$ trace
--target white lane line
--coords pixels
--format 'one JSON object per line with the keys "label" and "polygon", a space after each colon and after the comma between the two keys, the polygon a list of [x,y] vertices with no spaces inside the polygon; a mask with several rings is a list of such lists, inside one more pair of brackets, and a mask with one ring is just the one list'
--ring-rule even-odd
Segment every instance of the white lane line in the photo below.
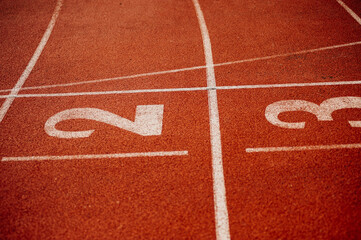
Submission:
{"label": "white lane line", "polygon": [[9,96],[5,101],[0,109],[0,122],[3,122],[2,121],[15,98],[18,93],[23,85],[30,74],[41,54],[51,34],[54,27],[60,11],[61,9],[62,4],[63,0],[58,0],[54,11],[52,17],[44,34],[38,46],[28,64],[24,71],[18,80],[16,84],[12,90]]}
{"label": "white lane line", "polygon": [[151,89],[129,90],[108,91],[90,92],[80,92],[60,93],[38,94],[20,94],[12,96],[13,95],[0,95],[0,99],[5,98],[11,97],[18,98],[28,98],[51,97],[63,97],[82,96],[105,95],[131,94],[138,93],[150,93],[173,92],[201,91],[210,90],[223,90],[246,89],[251,89],[274,88],[280,88],[303,87],[326,86],[358,85],[361,85],[361,79],[356,81],[347,81],[329,82],[307,83],[297,83],[275,84],[246,85],[227,86],[207,87],[180,88],[158,89]]}
{"label": "white lane line", "polygon": [[354,81],[344,81],[326,82],[322,82],[302,83],[295,83],[275,84],[269,84],[249,85],[228,86],[218,86],[217,89],[223,89],[227,90],[236,89],[252,89],[273,88],[280,88],[299,87],[303,87],[324,86],[330,86],[351,85],[357,85],[361,84],[361,80],[358,80]]}
{"label": "white lane line", "polygon": [[[20,97],[60,97],[79,96],[100,95],[106,95],[121,94],[142,93],[151,93],[170,92],[191,91],[195,91],[208,90],[208,88],[206,87],[196,87],[194,88],[181,88],[159,89],[154,89],[132,90],[128,90],[110,91],[88,92],[78,92],[62,93],[40,94],[19,94],[13,97],[15,97],[19,98]],[[0,99],[5,98],[10,95],[0,95]]]}
{"label": "white lane line", "polygon": [[[161,75],[180,72],[197,70],[206,68],[206,66],[197,66],[193,67],[190,67],[186,68],[176,69],[161,71],[145,73],[136,74],[132,75],[109,78],[93,80],[83,81],[71,83],[58,84],[48,85],[37,86],[27,87],[22,88],[22,90],[30,90],[43,89],[61,87],[68,87],[80,85],[99,83],[111,81],[116,81],[120,80],[138,78],[152,76]],[[0,92],[9,92],[10,90],[8,89],[6,90],[0,90]]]}
{"label": "white lane line", "polygon": [[336,0],[353,18],[361,25],[361,18],[352,10],[342,1],[340,0]]}
{"label": "white lane line", "polygon": [[261,57],[248,59],[233,61],[222,63],[216,64],[213,66],[223,66],[227,65],[243,63],[248,62],[252,62],[257,61],[266,60],[283,57],[287,57],[295,55],[305,54],[310,53],[322,51],[335,49],[339,48],[348,47],[361,44],[361,40],[357,42],[350,43],[337,45],[332,46],[324,47],[313,49],[299,51],[290,53],[280,54],[268,56]]}
{"label": "white lane line", "polygon": [[225,183],[223,169],[222,157],[221,136],[219,120],[219,115],[217,98],[215,74],[214,73],[214,68],[211,45],[209,35],[203,14],[200,6],[198,0],[192,0],[195,8],[201,32],[203,43],[206,65],[207,80],[208,94],[208,98],[210,121],[211,148],[212,156],[213,182],[214,200],[216,239],[219,240],[223,240],[230,239],[230,235],[226,195]]}
{"label": "white lane line", "polygon": [[4,157],[3,156],[2,161],[32,161],[53,160],[66,160],[85,159],[89,159],[112,158],[122,158],[145,157],[153,157],[176,156],[181,156],[188,155],[188,151],[161,151],[159,152],[147,152],[127,153],[105,154],[96,154],[78,155],[74,155],[52,156],[36,156],[14,157]]}
{"label": "white lane line", "polygon": [[[26,87],[21,88],[21,90],[32,90],[52,88],[61,87],[65,87],[81,85],[92,84],[100,83],[110,81],[116,81],[120,80],[137,78],[151,76],[174,73],[197,70],[206,68],[206,66],[196,66],[194,67],[183,68],[177,69],[169,70],[153,72],[124,76],[117,77],[93,80],[70,83],[59,84],[47,85],[38,86]],[[303,54],[311,53],[321,51],[330,50],[340,48],[353,46],[361,44],[361,41],[355,42],[337,45],[319,48],[300,51],[289,53],[253,58],[240,60],[221,63],[213,64],[214,67],[229,65],[265,60],[296,55]],[[12,89],[3,89],[5,90],[0,90],[0,92],[10,92]]]}
{"label": "white lane line", "polygon": [[361,144],[336,144],[334,145],[319,145],[303,146],[283,147],[271,147],[251,148],[246,148],[246,152],[249,153],[268,152],[275,152],[294,151],[298,151],[317,150],[322,150],[341,149],[346,149],[361,148]]}

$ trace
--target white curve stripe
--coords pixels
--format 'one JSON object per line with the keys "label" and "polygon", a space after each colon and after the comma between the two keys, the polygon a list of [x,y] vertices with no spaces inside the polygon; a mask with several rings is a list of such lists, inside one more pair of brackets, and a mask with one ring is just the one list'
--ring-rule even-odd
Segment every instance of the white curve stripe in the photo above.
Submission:
{"label": "white curve stripe", "polygon": [[92,159],[115,158],[122,158],[145,157],[153,157],[176,156],[181,156],[188,155],[188,151],[161,151],[159,152],[148,152],[126,153],[104,154],[96,154],[78,155],[74,155],[52,156],[36,156],[14,157],[4,157],[3,156],[2,161],[33,161],[54,160],[64,160],[87,159]]}
{"label": "white curve stripe", "polygon": [[361,148],[361,144],[357,143],[358,144],[344,144],[324,145],[317,145],[303,146],[283,147],[271,147],[251,148],[246,148],[246,152],[249,153],[269,152],[277,152],[294,151],[298,151],[317,150],[323,150],[342,149],[346,149]]}
{"label": "white curve stripe", "polygon": [[222,157],[221,138],[218,107],[214,68],[211,45],[209,35],[203,14],[200,6],[198,0],[192,0],[195,8],[201,32],[203,43],[205,57],[207,78],[208,98],[210,121],[211,150],[212,154],[213,186],[215,218],[216,240],[226,240],[230,239],[230,235],[228,213],[226,199],[226,193],[223,169]]}
{"label": "white curve stripe", "polygon": [[[123,76],[111,78],[83,81],[71,83],[58,84],[46,85],[39,86],[25,87],[21,88],[21,90],[32,90],[52,88],[61,87],[67,87],[80,85],[100,83],[110,81],[117,81],[127,79],[139,78],[143,77],[152,76],[175,73],[188,71],[192,71],[206,68],[206,66],[196,66],[194,67],[190,67],[177,69],[160,71]],[[316,52],[330,50],[340,48],[353,46],[361,44],[361,41],[355,42],[337,45],[306,50],[282,54],[273,55],[261,57],[240,60],[213,64],[214,67],[237,64],[248,62],[260,61],[265,60],[296,55]],[[0,91],[1,92],[10,92],[12,89],[4,89]]]}
{"label": "white curve stripe", "polygon": [[336,0],[353,18],[361,25],[361,18],[352,10],[342,1],[340,0]]}
{"label": "white curve stripe", "polygon": [[30,74],[41,54],[51,34],[54,27],[59,14],[60,10],[61,9],[63,0],[58,0],[54,11],[52,17],[44,34],[38,46],[28,64],[12,90],[11,89],[10,97],[6,98],[5,102],[3,104],[0,109],[0,121],[1,123],[11,105],[21,88]]}
{"label": "white curve stripe", "polygon": [[275,84],[251,85],[225,86],[211,87],[178,88],[160,89],[150,89],[128,90],[109,91],[89,92],[80,92],[60,93],[38,94],[19,94],[15,96],[7,95],[0,95],[0,99],[5,98],[11,97],[18,98],[27,98],[50,97],[62,97],[83,96],[106,95],[130,94],[141,93],[151,93],[174,92],[199,91],[212,90],[226,90],[249,89],[276,88],[304,87],[325,86],[331,86],[354,85],[361,85],[361,79],[356,81],[347,81],[329,82],[307,83],[297,83]]}

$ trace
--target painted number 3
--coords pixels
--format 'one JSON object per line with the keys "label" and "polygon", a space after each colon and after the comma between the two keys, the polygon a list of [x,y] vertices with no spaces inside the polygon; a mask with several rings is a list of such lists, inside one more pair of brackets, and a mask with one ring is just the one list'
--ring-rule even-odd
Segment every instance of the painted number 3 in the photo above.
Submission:
{"label": "painted number 3", "polygon": [[[361,108],[361,97],[353,97],[350,96],[346,97],[341,97],[331,98],[326,100],[319,105],[314,103],[302,100],[286,100],[275,102],[266,107],[265,116],[268,121],[272,124],[276,126],[284,128],[297,129],[301,129],[305,127],[305,122],[285,122],[281,121],[278,117],[282,112],[299,111],[303,111],[311,113],[315,115],[319,121],[332,121],[333,119],[331,115],[334,111],[342,109],[353,108]],[[361,121],[348,121],[352,127],[361,127]]]}

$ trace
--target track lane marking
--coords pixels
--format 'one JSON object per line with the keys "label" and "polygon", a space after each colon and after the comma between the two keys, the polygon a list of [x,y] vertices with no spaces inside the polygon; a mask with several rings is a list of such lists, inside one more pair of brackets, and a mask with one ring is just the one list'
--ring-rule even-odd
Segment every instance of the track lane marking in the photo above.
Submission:
{"label": "track lane marking", "polygon": [[342,1],[340,0],[336,0],[353,18],[361,25],[361,18],[351,9]]}
{"label": "track lane marking", "polygon": [[181,156],[188,155],[188,151],[162,151],[158,152],[148,152],[126,153],[104,154],[97,154],[75,155],[53,156],[36,156],[14,157],[3,157],[1,161],[5,162],[8,161],[31,161],[54,160],[64,160],[85,159],[89,159],[112,158],[122,158],[145,157],[153,157],[176,156]]}
{"label": "track lane marking", "polygon": [[60,11],[61,9],[63,0],[58,0],[54,11],[52,17],[44,34],[40,42],[28,64],[12,90],[9,96],[2,105],[0,109],[0,121],[1,123],[11,105],[15,98],[18,93],[33,69],[43,50],[51,34],[54,27]]}
{"label": "track lane marking", "polygon": [[143,136],[153,136],[162,135],[164,105],[137,105],[135,115],[134,121],[133,121],[111,112],[97,108],[72,108],[61,111],[50,117],[45,123],[44,130],[49,136],[68,139],[75,138],[85,138],[89,137],[94,133],[95,129],[79,131],[65,131],[57,129],[56,126],[59,122],[75,119],[84,119],[96,121],[105,124]]}
{"label": "track lane marking", "polygon": [[205,20],[200,6],[198,0],[192,0],[197,16],[201,32],[204,50],[206,66],[208,99],[209,110],[211,143],[212,163],[213,183],[214,205],[215,217],[216,239],[219,240],[225,240],[230,239],[230,234],[229,225],[225,183],[223,169],[222,155],[221,136],[219,120],[219,116],[215,77],[211,43]]}
{"label": "track lane marking", "polygon": [[273,59],[283,57],[287,57],[291,56],[296,55],[311,53],[322,51],[335,49],[340,48],[353,46],[361,44],[361,41],[351,43],[336,45],[332,46],[324,47],[314,49],[304,50],[288,53],[272,55],[268,56],[252,58],[249,59],[239,60],[227,62],[215,64],[215,66],[222,66],[236,64],[248,62],[251,62],[265,60]]}
{"label": "track lane marking", "polygon": [[27,98],[50,97],[66,97],[79,96],[102,95],[114,95],[123,94],[146,93],[176,92],[197,91],[222,90],[250,89],[276,88],[304,87],[325,86],[331,86],[354,85],[361,85],[361,80],[357,80],[355,81],[347,81],[329,82],[307,83],[297,83],[275,84],[246,85],[227,86],[205,87],[181,88],[155,89],[150,89],[128,90],[109,91],[89,92],[80,92],[60,93],[38,94],[20,94],[12,96],[13,95],[0,95],[0,99],[5,98],[11,97],[18,98]]}
{"label": "track lane marking", "polygon": [[[40,94],[19,94],[13,97],[15,97],[19,98],[20,97],[58,97],[75,96],[79,96],[98,95],[102,95],[121,94],[142,93],[150,93],[169,92],[173,92],[192,91],[196,91],[207,90],[210,88],[204,87],[198,87],[200,88],[194,87],[196,88],[177,88],[171,89],[173,88],[167,89],[153,89],[131,90],[127,90],[111,91],[89,92],[78,92],[62,93]],[[5,98],[10,95],[0,95],[0,99]]]}
{"label": "track lane marking", "polygon": [[[194,66],[196,67],[192,67],[177,69],[170,70],[151,72],[147,73],[143,73],[125,76],[116,77],[112,78],[99,79],[95,80],[83,81],[72,83],[57,84],[27,87],[22,88],[22,90],[33,90],[50,88],[63,87],[82,85],[98,83],[106,82],[111,81],[116,81],[120,80],[137,78],[167,74],[194,70],[203,69],[207,67],[205,66]],[[7,89],[3,90],[0,90],[0,92],[9,92],[10,90],[11,89]]]}
{"label": "track lane marking", "polygon": [[268,152],[273,152],[292,151],[298,151],[317,150],[322,150],[341,149],[346,149],[361,148],[361,143],[356,143],[358,144],[344,144],[324,145],[320,145],[300,146],[295,146],[285,147],[287,146],[281,147],[270,147],[250,148],[246,148],[246,152],[249,153]]}
{"label": "track lane marking", "polygon": [[[63,87],[67,87],[80,85],[93,84],[105,82],[110,81],[117,81],[126,79],[141,78],[141,77],[154,76],[182,72],[188,71],[192,71],[206,68],[206,66],[193,66],[195,67],[190,67],[170,70],[160,71],[123,76],[111,78],[98,79],[96,80],[82,81],[73,83],[69,83],[48,85],[25,87],[21,88],[21,90],[33,90],[50,88]],[[214,67],[237,64],[248,62],[267,60],[277,58],[310,53],[340,48],[353,46],[361,44],[361,40],[357,42],[355,42],[337,45],[306,50],[288,53],[273,55],[261,57],[246,59],[234,61],[213,64]],[[3,89],[5,90],[0,90],[0,92],[10,92],[12,89]]]}

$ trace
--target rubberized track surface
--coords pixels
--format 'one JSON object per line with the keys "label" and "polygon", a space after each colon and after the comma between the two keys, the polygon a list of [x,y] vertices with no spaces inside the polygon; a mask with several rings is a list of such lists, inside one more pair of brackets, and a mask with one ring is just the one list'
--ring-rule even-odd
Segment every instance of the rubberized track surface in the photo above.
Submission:
{"label": "rubberized track surface", "polygon": [[359,0],[233,1],[207,0],[127,0],[121,1],[31,0],[2,0],[0,4],[0,78],[0,239],[361,239],[361,230],[361,13],[361,5]]}

